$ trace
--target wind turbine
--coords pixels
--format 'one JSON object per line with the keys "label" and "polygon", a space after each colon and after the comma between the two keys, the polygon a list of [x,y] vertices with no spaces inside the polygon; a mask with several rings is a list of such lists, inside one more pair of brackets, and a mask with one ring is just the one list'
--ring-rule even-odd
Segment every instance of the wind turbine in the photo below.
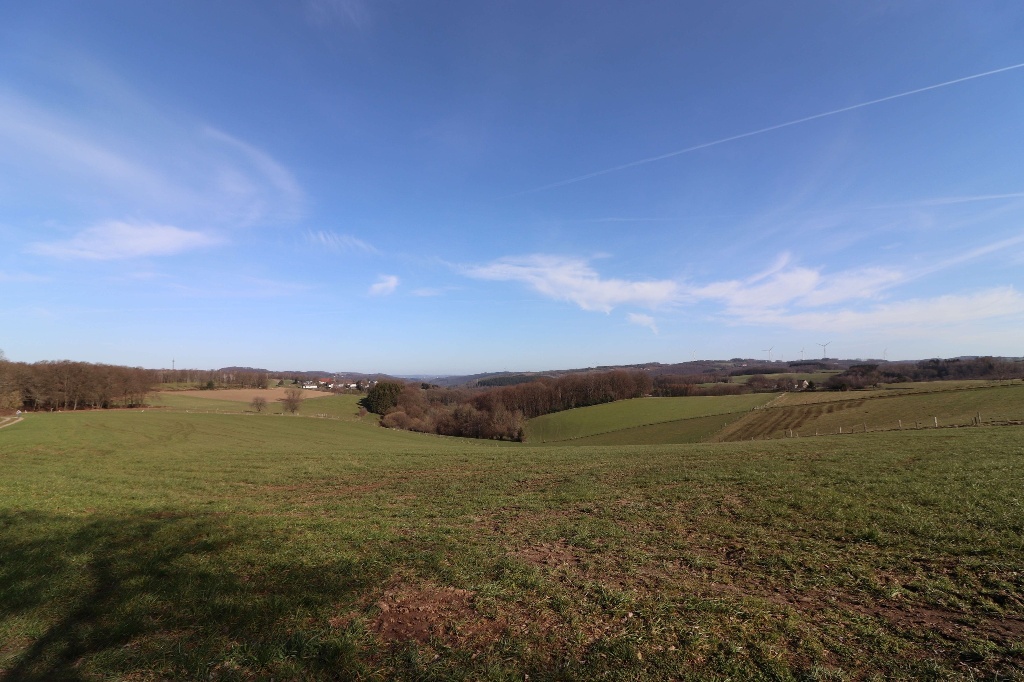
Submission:
{"label": "wind turbine", "polygon": [[773,345],[771,348],[767,349],[763,349],[762,353],[763,352],[767,352],[768,354],[768,361],[770,364],[771,360],[771,353],[774,347]]}
{"label": "wind turbine", "polygon": [[887,347],[883,352],[883,361],[886,361],[887,363]]}
{"label": "wind turbine", "polygon": [[802,362],[804,359],[804,354],[805,350],[802,346],[800,353],[800,358]]}
{"label": "wind turbine", "polygon": [[831,341],[829,342],[815,344],[821,346],[823,350],[823,359],[827,359],[827,346],[830,345]]}

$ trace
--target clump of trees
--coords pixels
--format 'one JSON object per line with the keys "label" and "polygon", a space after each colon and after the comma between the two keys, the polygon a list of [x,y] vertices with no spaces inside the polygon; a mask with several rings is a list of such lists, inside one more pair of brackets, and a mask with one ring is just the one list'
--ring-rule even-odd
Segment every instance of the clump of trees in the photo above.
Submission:
{"label": "clump of trees", "polygon": [[202,389],[211,390],[219,388],[253,388],[264,389],[270,385],[270,374],[266,370],[247,368],[225,368],[217,370],[177,369],[171,370],[163,369],[154,371],[157,383],[166,384],[183,384],[192,385]]}
{"label": "clump of trees", "polygon": [[652,395],[662,397],[705,396],[734,395],[749,392],[750,388],[744,384],[730,383],[729,376],[712,373],[705,374],[665,374],[657,376],[653,383]]}
{"label": "clump of trees", "polygon": [[402,393],[406,386],[400,383],[384,381],[380,381],[368,391],[367,395],[363,401],[364,406],[371,412],[382,415],[384,415],[397,406],[399,397]]}
{"label": "clump of trees", "polygon": [[[693,374],[687,375],[667,374],[656,377],[652,394],[660,397],[736,395],[750,393],[792,391],[797,380],[791,375],[787,374],[768,376],[757,371],[751,372],[745,369],[725,374]],[[731,377],[749,375],[749,379],[742,383],[731,383]]]}
{"label": "clump of trees", "polygon": [[529,382],[486,389],[445,389],[417,384],[401,384],[394,382],[380,382],[370,390],[363,404],[367,409],[383,416],[382,426],[437,434],[489,439],[523,440],[526,419],[563,410],[649,395],[653,386],[650,376],[643,372],[612,371],[571,374],[556,378],[540,378]]}
{"label": "clump of trees", "polygon": [[288,388],[285,392],[285,397],[281,399],[283,411],[292,414],[296,414],[299,410],[304,399],[302,390],[297,388]]}
{"label": "clump of trees", "polygon": [[746,385],[750,392],[756,393],[792,391],[798,382],[796,378],[790,375],[776,376],[767,376],[760,374],[755,374],[748,379]]}
{"label": "clump of trees", "polygon": [[754,366],[742,367],[731,371],[729,376],[765,375],[763,374],[776,374],[788,370],[788,366],[782,368],[770,365],[756,365]]}
{"label": "clump of trees", "polygon": [[995,358],[986,356],[975,358],[932,359],[918,362],[907,374],[914,381],[975,379],[1004,380],[1016,378],[1024,378],[1024,361]]}
{"label": "clump of trees", "polygon": [[843,372],[829,378],[825,383],[826,389],[842,391],[860,389],[882,384],[912,381],[930,381],[975,379],[980,380],[1004,380],[1016,378],[1024,378],[1024,362],[990,357],[980,357],[967,359],[931,359],[914,363],[864,364],[853,365]]}
{"label": "clump of trees", "polygon": [[859,364],[850,367],[842,373],[829,377],[825,383],[825,388],[829,390],[838,390],[843,391],[861,389],[884,383],[890,383],[908,380],[901,372],[887,373],[880,372],[878,364]]}
{"label": "clump of trees", "polygon": [[9,362],[0,355],[0,411],[27,410],[70,410],[142,406],[158,380],[153,371],[141,368],[79,362],[66,360],[31,363]]}
{"label": "clump of trees", "polygon": [[539,378],[535,375],[529,375],[518,374],[514,375],[502,375],[478,380],[477,385],[481,387],[490,387],[507,386],[528,383],[535,381]]}

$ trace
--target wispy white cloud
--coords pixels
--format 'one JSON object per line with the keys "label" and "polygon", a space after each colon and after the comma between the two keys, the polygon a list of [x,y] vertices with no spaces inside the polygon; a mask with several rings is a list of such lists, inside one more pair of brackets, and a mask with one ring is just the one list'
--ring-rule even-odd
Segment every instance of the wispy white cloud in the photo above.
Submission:
{"label": "wispy white cloud", "polygon": [[399,285],[399,277],[392,275],[381,275],[376,283],[371,286],[368,293],[373,296],[384,296],[392,294],[396,290]]}
{"label": "wispy white cloud", "polygon": [[304,232],[307,242],[319,248],[324,248],[334,252],[350,252],[357,251],[375,254],[379,253],[375,247],[364,241],[348,234],[339,234],[331,231],[320,230]]}
{"label": "wispy white cloud", "polygon": [[1024,67],[1024,62],[966,76],[839,108],[807,116],[797,119],[702,143],[658,155],[637,160],[534,188],[523,193],[537,192],[577,183],[601,176],[714,147],[739,140],[753,137],[817,120],[938,89],[1019,69]]}
{"label": "wispy white cloud", "polygon": [[629,313],[627,316],[627,320],[632,324],[650,329],[655,334],[659,334],[655,319],[649,315],[637,313]]}
{"label": "wispy white cloud", "polygon": [[1012,287],[998,287],[971,294],[941,296],[878,304],[863,310],[848,309],[796,312],[781,309],[749,310],[743,314],[742,321],[749,324],[776,325],[804,330],[846,332],[861,331],[874,331],[890,329],[913,330],[925,335],[932,334],[937,329],[1003,318],[1020,318],[1024,313],[1024,296]]}
{"label": "wispy white cloud", "polygon": [[212,246],[222,243],[221,239],[201,232],[185,230],[174,226],[151,223],[134,223],[111,221],[84,230],[68,240],[49,242],[36,242],[29,245],[28,251],[39,255],[67,259],[106,260],[175,255],[194,249]]}
{"label": "wispy white cloud", "polygon": [[422,297],[432,297],[441,296],[448,292],[456,289],[456,287],[452,287],[423,287],[415,289],[410,292],[413,296]]}
{"label": "wispy white cloud", "polygon": [[539,254],[529,256],[504,258],[489,264],[464,268],[463,273],[475,279],[522,282],[546,297],[575,303],[585,310],[608,312],[620,305],[635,305],[654,308],[674,302],[679,294],[679,286],[673,280],[652,280],[634,281],[619,279],[602,279],[584,259]]}
{"label": "wispy white cloud", "polygon": [[109,280],[114,282],[123,281],[131,281],[142,282],[159,281],[167,279],[170,276],[164,273],[149,271],[136,271],[134,272],[126,272],[109,278]]}
{"label": "wispy white cloud", "polygon": [[[893,301],[897,287],[937,271],[938,267],[917,272],[888,267],[862,267],[835,272],[799,265],[791,255],[783,253],[769,267],[746,278],[697,283],[669,280],[636,281],[602,278],[585,259],[543,255],[499,259],[489,264],[462,268],[463,274],[478,279],[521,282],[547,298],[572,302],[586,310],[608,312],[621,305],[655,308],[670,305],[674,308],[700,304],[718,304],[718,310],[712,314],[730,323],[826,331],[845,331],[903,327],[941,329],[982,320],[1019,317],[1024,308],[1024,297],[1011,287],[995,288],[971,294],[955,294]],[[953,267],[1023,241],[1016,237],[980,247],[939,264],[942,268]],[[628,322],[658,331],[653,316],[634,312],[627,314]]]}
{"label": "wispy white cloud", "polygon": [[832,274],[823,274],[821,270],[790,265],[786,256],[770,269],[743,280],[727,280],[700,286],[692,286],[685,289],[689,298],[697,300],[716,300],[723,303],[727,314],[746,316],[747,311],[756,311],[790,305],[813,307],[839,303],[844,301],[870,299],[907,279],[903,273],[894,269],[880,268],[853,269]]}
{"label": "wispy white cloud", "polygon": [[106,191],[120,196],[143,195],[158,203],[169,203],[196,200],[191,191],[175,185],[160,173],[141,161],[112,147],[109,142],[101,141],[102,135],[84,130],[82,125],[53,113],[47,108],[7,90],[0,93],[0,140],[4,140],[9,160],[21,162],[25,173],[41,172],[50,177],[73,178],[89,187],[102,186]]}
{"label": "wispy white cloud", "polygon": [[[272,191],[272,198],[281,199],[278,209],[286,214],[292,220],[299,216],[304,198],[304,193],[290,171],[261,149],[215,128],[206,125],[202,131],[209,137],[237,151],[245,162],[242,167],[247,167],[257,175],[255,190],[245,188],[251,193],[260,191],[259,185],[267,185]],[[226,172],[234,174],[237,169],[229,168]],[[230,181],[225,187],[231,187]],[[222,176],[225,171],[221,170]]]}
{"label": "wispy white cloud", "polygon": [[270,299],[295,296],[307,293],[312,287],[305,283],[242,275],[238,275],[225,279],[221,274],[197,280],[193,277],[187,281],[177,280],[165,283],[166,288],[178,295],[185,296],[197,299],[215,300],[220,299]]}
{"label": "wispy white cloud", "polygon": [[363,29],[369,24],[370,14],[366,5],[362,0],[305,0],[306,14],[310,21],[324,27],[336,24],[350,25],[358,29]]}
{"label": "wispy white cloud", "polygon": [[941,260],[930,266],[918,270],[919,275],[929,274],[965,263],[993,253],[1004,251],[1010,248],[1024,243],[1024,233],[1013,237],[979,246],[946,259]]}
{"label": "wispy white cloud", "polygon": [[[55,215],[70,208],[77,214],[110,204],[157,222],[214,224],[225,230],[268,222],[292,222],[302,216],[305,200],[304,192],[290,171],[262,148],[181,114],[153,105],[120,84],[109,101],[103,79],[92,74],[82,86],[82,106],[76,109],[55,105],[0,87],[0,143],[6,151],[0,158],[0,172],[13,173],[11,187],[38,195],[40,187],[60,187],[48,201]],[[102,101],[104,110],[117,106],[117,116],[89,117],[92,102]]]}
{"label": "wispy white cloud", "polygon": [[38,283],[43,282],[50,281],[50,278],[29,273],[19,272],[8,272],[0,271],[0,282]]}

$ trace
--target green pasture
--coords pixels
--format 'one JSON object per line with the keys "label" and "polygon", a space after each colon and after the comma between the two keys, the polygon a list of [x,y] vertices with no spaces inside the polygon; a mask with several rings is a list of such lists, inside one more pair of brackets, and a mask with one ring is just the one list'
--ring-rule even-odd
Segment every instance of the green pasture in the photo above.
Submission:
{"label": "green pasture", "polygon": [[773,399],[775,395],[763,394],[748,394],[735,396],[656,398],[643,398],[620,401],[544,415],[528,421],[526,433],[526,442],[533,443],[565,441],[658,423],[748,411]]}
{"label": "green pasture", "polygon": [[[206,398],[174,392],[161,392],[152,394],[147,397],[147,404],[154,408],[167,408],[175,410],[193,410],[199,412],[240,413],[251,411],[250,403],[246,401],[233,401],[211,398]],[[268,401],[266,410],[270,412],[282,414],[281,403],[274,401]]]}
{"label": "green pasture", "polygon": [[0,431],[0,678],[14,680],[284,680],[899,679],[1024,679],[1024,513],[1024,431],[1019,427],[907,431],[841,437],[695,445],[534,447],[396,432],[358,421],[151,409],[34,415]]}
{"label": "green pasture", "polygon": [[929,385],[929,390],[911,389],[906,392],[878,390],[831,393],[813,393],[787,394],[765,409],[754,411],[731,423],[714,436],[715,440],[748,440],[752,438],[782,438],[792,432],[799,436],[858,432],[926,428],[934,428],[936,418],[940,427],[969,426],[980,416],[981,424],[1024,420],[1024,383],[951,384],[940,389],[945,382],[937,382]]}
{"label": "green pasture", "polygon": [[[742,418],[744,413],[726,413],[671,421],[628,428],[576,438],[571,441],[572,446],[623,445],[648,445],[697,443],[707,440],[731,422]],[[565,446],[565,442],[555,442],[547,444],[554,447]]]}
{"label": "green pasture", "polygon": [[956,389],[989,387],[995,385],[1019,385],[1023,382],[1018,379],[997,381],[977,379],[964,379],[960,380],[926,381],[885,384],[878,386],[876,390],[884,393],[895,392],[942,392]]}

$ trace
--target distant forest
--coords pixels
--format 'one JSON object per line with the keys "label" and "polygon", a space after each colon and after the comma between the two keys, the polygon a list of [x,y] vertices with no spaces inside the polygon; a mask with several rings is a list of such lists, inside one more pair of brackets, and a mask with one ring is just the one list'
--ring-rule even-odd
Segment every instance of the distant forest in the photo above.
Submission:
{"label": "distant forest", "polygon": [[152,370],[143,368],[81,362],[67,360],[26,363],[7,361],[0,353],[0,411],[76,410],[85,409],[131,408],[144,406],[148,396],[162,384],[176,384],[200,389],[231,388],[266,388],[271,380],[267,371],[232,368],[225,370]]}
{"label": "distant forest", "polygon": [[365,401],[369,410],[383,416],[381,424],[386,427],[447,435],[489,439],[522,440],[527,419],[553,412],[648,395],[654,386],[651,377],[645,372],[613,371],[609,372],[572,374],[557,378],[536,378],[528,383],[478,389],[443,388],[394,382],[380,382],[370,390]]}
{"label": "distant forest", "polygon": [[915,381],[967,380],[1005,380],[1019,378],[1024,378],[1024,361],[1011,360],[988,357],[969,359],[934,359],[910,363],[862,364],[850,366],[847,370],[828,379],[825,384],[825,388],[831,390],[848,390],[865,388],[881,384]]}
{"label": "distant forest", "polygon": [[152,370],[119,366],[67,361],[40,362],[31,364],[7,362],[0,359],[0,411],[25,410],[71,410],[95,408],[138,407],[144,404],[155,383],[155,376]]}
{"label": "distant forest", "polygon": [[[718,368],[690,373],[666,371],[666,366],[641,370],[579,371],[552,376],[532,374],[505,374],[472,379],[474,385],[445,388],[430,384],[382,378],[364,399],[368,410],[381,415],[383,426],[447,435],[514,440],[522,439],[526,420],[553,412],[642,396],[705,396],[797,390],[856,390],[888,383],[966,379],[986,380],[1024,378],[1024,360],[982,357],[854,364],[844,361],[845,370],[826,379],[821,386],[797,384],[793,372],[823,370],[827,365],[816,361],[782,364],[756,364],[738,367],[724,363]],[[168,385],[196,388],[263,388],[294,383],[310,376],[330,376],[327,372],[269,372],[263,369],[232,367],[215,370],[157,370],[63,360],[32,363],[9,362],[0,350],[0,413],[21,410],[66,410],[140,407],[152,392]],[[740,374],[749,377],[743,384],[732,380]]]}

